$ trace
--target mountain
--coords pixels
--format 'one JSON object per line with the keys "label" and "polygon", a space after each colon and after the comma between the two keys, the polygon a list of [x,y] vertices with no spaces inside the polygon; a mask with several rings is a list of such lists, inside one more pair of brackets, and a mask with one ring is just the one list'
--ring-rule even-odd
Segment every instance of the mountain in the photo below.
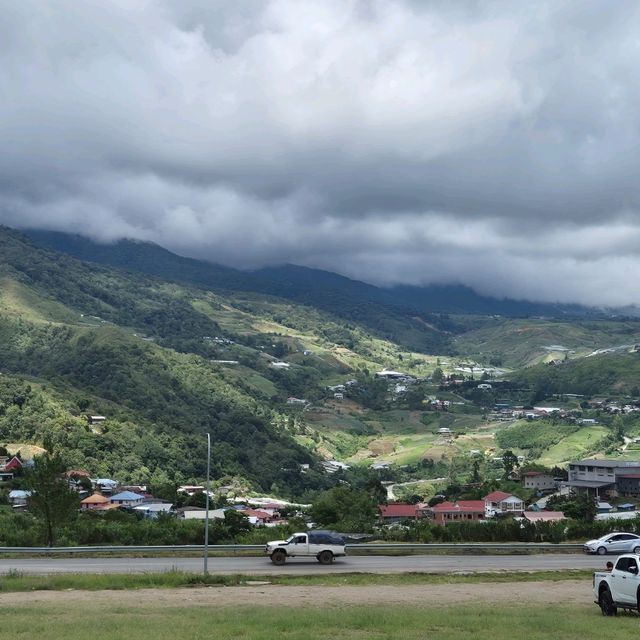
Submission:
{"label": "mountain", "polygon": [[[601,316],[601,311],[577,305],[537,303],[524,300],[498,299],[479,295],[469,287],[460,285],[400,286],[381,288],[329,272],[290,264],[246,272],[199,260],[178,256],[152,243],[124,240],[111,244],[100,244],[80,236],[58,232],[31,230],[25,233],[36,243],[72,255],[81,259],[217,289],[251,291],[273,295],[319,306],[335,313],[348,315],[359,305],[372,303],[386,308],[388,313],[408,316],[412,314],[474,314],[481,315],[570,317]],[[427,321],[435,320],[433,315]]]}
{"label": "mountain", "polygon": [[[235,334],[224,328],[213,318],[218,307],[225,307],[216,317],[232,312],[242,316],[231,304],[199,291],[171,284],[149,276],[133,275],[91,264],[39,247],[20,234],[0,228],[0,443],[51,444],[63,449],[73,464],[100,475],[116,475],[125,482],[181,482],[202,477],[205,465],[205,433],[212,434],[213,478],[240,476],[255,487],[266,491],[276,486],[282,495],[292,495],[327,482],[316,466],[317,458],[307,449],[296,443],[286,428],[276,426],[286,421],[274,410],[273,397],[282,399],[311,374],[301,365],[295,376],[273,370],[267,353],[252,347],[255,335]],[[227,368],[215,362],[222,344],[228,345],[238,366]],[[100,414],[108,418],[99,426],[91,425],[87,415]],[[300,463],[313,466],[306,475],[299,474]],[[284,345],[273,341],[269,349]]]}

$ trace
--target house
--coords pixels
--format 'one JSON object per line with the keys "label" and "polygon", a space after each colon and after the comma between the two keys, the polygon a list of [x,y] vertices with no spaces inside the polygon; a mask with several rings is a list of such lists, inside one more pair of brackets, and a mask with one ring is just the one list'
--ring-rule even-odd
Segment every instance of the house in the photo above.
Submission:
{"label": "house", "polygon": [[155,519],[162,513],[171,513],[173,509],[173,504],[166,502],[152,502],[150,503],[144,503],[138,506],[134,507],[134,510],[143,514],[145,518]]}
{"label": "house", "polygon": [[336,400],[343,400],[344,398],[344,393],[342,392],[336,392],[333,394],[333,398]]}
{"label": "house", "polygon": [[118,482],[114,480],[106,478],[101,478],[99,479],[91,479],[92,487],[98,492],[111,494],[118,486]]}
{"label": "house", "polygon": [[288,369],[290,366],[290,364],[285,362],[279,361],[275,361],[270,363],[270,366],[277,369]]}
{"label": "house", "polygon": [[510,514],[521,514],[525,508],[525,504],[523,500],[517,497],[512,494],[500,491],[494,491],[483,498],[485,507],[485,516],[488,518]]}
{"label": "house", "polygon": [[349,465],[335,460],[327,460],[321,462],[323,469],[328,473],[334,473],[340,470],[345,470],[349,468]]}
{"label": "house", "polygon": [[[206,509],[201,507],[184,507],[177,510],[177,513],[180,518],[187,519],[206,520]],[[224,519],[224,515],[225,509],[209,509],[209,519]]]}
{"label": "house", "polygon": [[177,493],[184,493],[189,496],[192,496],[204,492],[205,488],[203,485],[183,485],[178,487]]}
{"label": "house", "polygon": [[477,385],[477,388],[483,390],[488,390],[492,389],[492,385],[487,383],[482,383]]}
{"label": "house", "polygon": [[401,380],[405,379],[409,377],[407,374],[395,371],[387,370],[383,370],[375,373],[375,377],[376,377],[388,380]]}
{"label": "house", "polygon": [[430,507],[426,506],[421,508],[422,513],[436,524],[445,525],[452,522],[461,521],[470,521],[483,520],[485,517],[485,503],[481,500],[460,500],[453,502],[446,501]]}
{"label": "house", "polygon": [[81,510],[103,510],[107,505],[112,504],[108,498],[97,492],[84,499],[80,502],[80,506]]}
{"label": "house", "polygon": [[380,505],[379,504],[378,509],[380,513],[380,519],[386,523],[396,523],[408,520],[417,520],[419,516],[417,505],[413,504],[399,503],[390,503],[392,504]]}
{"label": "house", "polygon": [[129,491],[123,491],[115,495],[111,496],[110,501],[111,503],[119,506],[128,507],[134,507],[140,505],[144,501],[145,497],[143,495]]}
{"label": "house", "polygon": [[523,484],[525,488],[529,489],[542,490],[542,491],[556,488],[556,482],[553,477],[549,474],[537,471],[528,471],[522,473]]}
{"label": "house", "polygon": [[292,405],[304,405],[308,404],[308,400],[294,397],[288,397],[287,400],[287,404]]}
{"label": "house", "polygon": [[242,513],[248,518],[250,523],[255,526],[263,526],[271,522],[274,518],[274,514],[265,511],[248,508],[244,508],[238,511]]}
{"label": "house", "polygon": [[89,416],[89,421],[90,425],[96,425],[101,423],[105,421],[106,417],[105,416],[97,415],[91,415],[93,416]]}
{"label": "house", "polygon": [[3,472],[19,473],[23,468],[23,463],[18,457],[14,456],[4,464],[4,466],[2,469]]}
{"label": "house", "polygon": [[15,510],[20,510],[26,508],[28,499],[32,493],[30,491],[15,489],[9,492],[8,497],[9,502]]}

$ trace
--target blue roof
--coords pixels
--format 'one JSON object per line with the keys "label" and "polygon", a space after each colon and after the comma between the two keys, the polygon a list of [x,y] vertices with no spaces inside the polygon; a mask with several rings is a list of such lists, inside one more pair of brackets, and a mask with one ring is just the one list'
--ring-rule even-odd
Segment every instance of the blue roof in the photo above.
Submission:
{"label": "blue roof", "polygon": [[129,491],[125,491],[115,495],[111,497],[111,501],[122,500],[132,501],[135,500],[142,500],[145,496]]}

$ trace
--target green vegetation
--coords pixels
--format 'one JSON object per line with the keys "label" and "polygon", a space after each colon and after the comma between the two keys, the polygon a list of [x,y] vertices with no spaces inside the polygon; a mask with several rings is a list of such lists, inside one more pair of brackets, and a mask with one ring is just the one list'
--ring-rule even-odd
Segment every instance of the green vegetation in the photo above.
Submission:
{"label": "green vegetation", "polygon": [[423,639],[430,636],[448,640],[471,637],[481,640],[504,640],[516,637],[526,637],[532,640],[582,638],[587,640],[605,637],[615,640],[631,638],[637,628],[636,616],[619,616],[615,625],[601,616],[595,605],[530,605],[506,603],[447,605],[439,604],[436,599],[418,606],[341,606],[335,605],[294,607],[252,606],[234,606],[232,616],[228,607],[212,606],[187,607],[183,606],[146,607],[142,609],[133,603],[106,608],[99,600],[79,607],[72,599],[68,604],[8,606],[4,608],[3,630],[7,637],[19,637],[26,629],[32,637],[45,636],[50,640],[75,640],[90,636],[96,640],[127,638],[163,640],[175,639],[178,628],[181,636],[195,638],[215,637],[222,639],[243,637],[252,640],[271,640],[276,637],[296,639],[330,639],[338,637]]}
{"label": "green vegetation", "polygon": [[[177,484],[202,481],[205,469],[205,433],[212,435],[212,476],[217,485],[232,483],[245,493],[254,491],[321,505],[326,526],[364,530],[363,513],[372,506],[350,501],[351,511],[335,510],[334,487],[350,492],[372,481],[368,496],[384,501],[375,482],[396,482],[396,497],[427,499],[444,489],[504,476],[504,452],[509,450],[550,466],[583,455],[635,456],[632,437],[640,434],[640,419],[631,414],[615,421],[577,398],[568,399],[561,394],[604,395],[625,402],[640,397],[640,356],[629,347],[640,339],[640,322],[628,320],[589,320],[515,319],[427,314],[363,297],[367,286],[326,275],[314,284],[306,271],[287,268],[274,279],[181,259],[152,245],[137,244],[103,248],[120,267],[126,265],[137,273],[90,264],[37,246],[16,232],[0,228],[0,444],[23,452],[46,445],[62,455],[67,466],[126,483],[144,484],[173,500]],[[95,541],[198,540],[202,530],[167,523],[164,530],[151,524],[81,518],[71,526],[60,526],[60,539],[71,542]],[[516,422],[495,413],[495,404],[528,405],[543,399],[558,403],[575,417],[597,415],[599,424],[586,426],[567,420]],[[32,521],[17,518],[18,525],[0,529],[4,538],[33,544],[47,537]],[[399,386],[375,377],[382,367],[408,373],[420,381]],[[320,464],[321,458],[337,458],[355,467],[347,473],[326,474]],[[511,368],[540,361],[557,361],[510,372],[504,369],[479,375],[474,363]],[[614,353],[585,357],[598,348],[627,345]],[[392,465],[390,469],[365,471],[382,459]],[[351,381],[335,398],[329,387]],[[491,378],[492,389],[478,389],[478,382]],[[87,257],[99,258],[101,250],[92,245]],[[104,415],[107,420],[93,425],[90,415]],[[463,383],[447,386],[453,373]],[[220,530],[217,539],[229,539],[229,530]]]}
{"label": "green vegetation", "polygon": [[553,366],[539,365],[522,370],[512,376],[512,380],[521,384],[530,386],[535,389],[537,399],[541,399],[557,394],[573,393],[589,396],[626,395],[637,396],[640,373],[640,352],[622,353],[596,355],[591,357],[572,360]]}
{"label": "green vegetation", "polygon": [[288,586],[355,586],[382,585],[389,586],[528,582],[582,580],[589,580],[593,572],[585,570],[510,572],[485,572],[474,574],[440,574],[420,573],[380,574],[331,574],[295,576],[289,575],[207,575],[177,571],[119,574],[57,574],[42,576],[27,575],[10,569],[0,580],[0,592],[64,591],[69,590],[97,591],[102,590],[129,590],[153,588],[169,588],[207,586],[245,586],[254,582],[263,582],[275,585]]}
{"label": "green vegetation", "polygon": [[539,458],[544,450],[557,443],[579,430],[581,426],[574,424],[559,424],[543,420],[534,421],[517,421],[515,424],[496,433],[496,440],[502,449],[513,449],[526,450],[532,459]]}

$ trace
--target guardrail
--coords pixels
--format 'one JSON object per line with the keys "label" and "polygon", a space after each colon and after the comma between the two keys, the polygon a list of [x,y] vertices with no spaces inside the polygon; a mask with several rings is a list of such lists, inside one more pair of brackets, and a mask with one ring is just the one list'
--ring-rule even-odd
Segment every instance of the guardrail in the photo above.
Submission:
{"label": "guardrail", "polygon": [[[379,553],[405,551],[409,553],[420,551],[456,550],[461,551],[475,550],[476,552],[499,551],[514,553],[525,551],[550,552],[575,551],[582,550],[583,545],[574,543],[423,543],[355,543],[347,545],[347,552],[372,551]],[[204,545],[151,545],[147,546],[88,546],[66,547],[0,547],[0,554],[52,554],[131,553],[175,553],[204,552]],[[222,552],[235,552],[264,551],[265,545],[254,545],[225,544],[221,545],[208,545],[209,553]]]}

